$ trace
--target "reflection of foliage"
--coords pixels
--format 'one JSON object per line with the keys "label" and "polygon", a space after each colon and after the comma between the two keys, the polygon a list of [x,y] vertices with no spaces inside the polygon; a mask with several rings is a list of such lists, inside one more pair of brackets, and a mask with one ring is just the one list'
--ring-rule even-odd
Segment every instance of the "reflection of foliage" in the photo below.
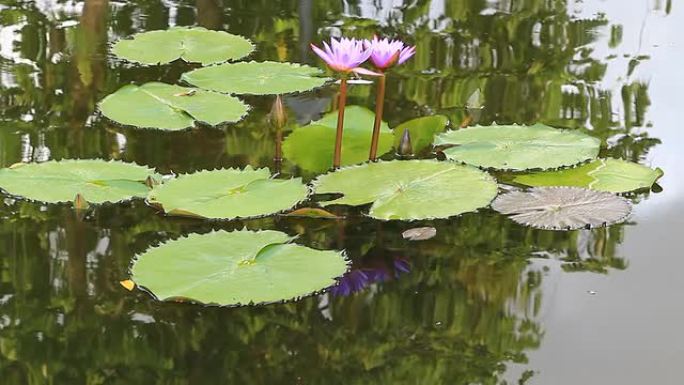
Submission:
{"label": "reflection of foliage", "polygon": [[[507,361],[525,362],[525,352],[539,345],[542,331],[535,318],[540,305],[542,272],[528,265],[529,256],[561,259],[564,269],[601,272],[628,266],[616,250],[623,237],[625,225],[591,231],[553,232],[524,228],[490,211],[430,224],[438,229],[437,238],[412,244],[401,239],[402,223],[378,223],[361,217],[352,208],[346,221],[282,218],[215,224],[161,217],[140,202],[100,207],[80,223],[69,209],[8,201],[0,209],[0,361],[2,385],[56,383],[199,384],[215,382],[268,383],[418,383],[495,384]],[[543,123],[586,130],[608,143],[606,154],[639,161],[658,140],[648,136],[646,113],[649,102],[647,83],[630,82],[616,95],[600,85],[608,64],[596,59],[593,49],[597,29],[609,25],[605,17],[579,21],[567,14],[567,1],[446,1],[444,12],[432,13],[430,0],[404,1],[379,21],[357,17],[362,11],[359,1],[305,0],[205,0],[109,2],[105,0],[85,0],[80,15],[57,0],[58,10],[48,14],[31,2],[3,2],[0,24],[15,28],[12,57],[0,57],[0,112],[5,120],[0,128],[0,166],[22,161],[27,148],[49,147],[52,157],[91,157],[120,158],[178,172],[224,166],[271,165],[275,133],[263,116],[270,108],[267,98],[245,98],[255,109],[245,122],[223,129],[202,129],[172,134],[111,128],[94,114],[95,101],[126,83],[156,80],[174,82],[190,67],[181,63],[141,69],[107,59],[107,43],[139,31],[168,28],[173,13],[176,25],[200,25],[247,36],[257,43],[254,59],[315,63],[307,43],[340,33],[366,37],[375,32],[402,37],[419,46],[417,57],[392,74],[385,115],[392,126],[413,117],[438,111],[461,123],[467,98],[479,87],[483,96],[482,123]],[[131,294],[119,287],[131,257],[154,243],[191,231],[240,228],[245,224],[250,228],[275,228],[301,234],[301,243],[318,248],[345,248],[360,266],[374,266],[400,256],[411,262],[411,272],[347,297],[320,296],[292,304],[235,310],[155,303],[145,295]],[[332,94],[332,89],[287,98],[298,125],[316,119]],[[359,87],[353,92],[353,104],[373,105],[372,87]],[[619,47],[622,31],[614,25],[610,46]],[[621,103],[621,117],[612,110]]]}
{"label": "reflection of foliage", "polygon": [[[151,242],[159,240],[160,230],[170,235],[189,230],[205,231],[203,223],[148,218],[150,209],[136,203],[129,207],[109,206],[89,218],[109,217],[115,220],[79,222],[67,208],[51,207],[44,217],[30,214],[32,204],[13,205],[2,214],[8,218],[0,227],[0,244],[14,256],[3,260],[0,287],[13,295],[0,304],[0,312],[5,315],[1,329],[0,375],[17,383],[40,383],[45,376],[53,381],[104,383],[115,381],[168,383],[172,378],[178,383],[206,382],[219,377],[249,383],[292,383],[299,375],[303,382],[319,384],[350,382],[416,383],[421,378],[432,378],[436,384],[452,378],[463,384],[477,382],[494,384],[506,361],[524,362],[523,350],[537,346],[541,333],[533,319],[539,279],[536,272],[526,272],[525,258],[500,258],[496,252],[482,262],[478,248],[487,256],[492,234],[480,236],[477,240],[451,237],[447,228],[439,227],[445,238],[401,251],[411,256],[412,272],[348,297],[319,296],[293,304],[235,310],[168,304],[152,305],[147,295],[131,295],[117,285],[117,281],[126,275],[127,259]],[[401,244],[389,242],[394,228],[377,229],[383,233],[367,234],[368,224],[353,220],[344,228],[351,255],[365,249],[364,266],[378,266],[378,256],[397,254]],[[333,225],[324,227],[319,234],[329,242],[337,242],[340,229]],[[287,219],[286,227],[317,220]],[[306,233],[300,243],[310,243]]]}

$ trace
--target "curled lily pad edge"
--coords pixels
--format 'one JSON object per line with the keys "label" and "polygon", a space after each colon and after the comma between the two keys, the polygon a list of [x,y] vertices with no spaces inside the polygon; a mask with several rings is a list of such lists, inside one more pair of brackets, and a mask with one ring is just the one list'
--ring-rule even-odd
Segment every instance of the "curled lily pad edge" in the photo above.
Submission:
{"label": "curled lily pad edge", "polygon": [[[618,157],[607,156],[605,157],[598,157],[581,162],[570,166],[560,167],[555,169],[537,170],[528,170],[514,173],[511,180],[506,182],[508,186],[519,187],[526,190],[528,189],[542,187],[573,187],[584,188],[597,191],[609,192],[621,196],[630,196],[637,195],[641,193],[649,191],[665,174],[663,168],[650,166]],[[529,185],[515,180],[519,177],[524,177],[530,175],[534,175],[537,173],[547,173],[557,172],[574,169],[588,165],[594,162],[606,162],[608,161],[615,161],[634,164],[642,167],[651,169],[656,176],[653,182],[650,186],[643,186],[636,189],[621,191],[611,191],[596,189],[592,187],[587,187],[567,185],[549,185],[545,186],[541,185]]]}

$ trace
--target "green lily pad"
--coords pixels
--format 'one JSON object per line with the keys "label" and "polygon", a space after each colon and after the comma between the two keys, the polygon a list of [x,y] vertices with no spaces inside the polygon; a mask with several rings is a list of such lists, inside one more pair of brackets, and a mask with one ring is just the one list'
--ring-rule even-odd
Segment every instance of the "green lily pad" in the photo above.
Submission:
{"label": "green lily pad", "polygon": [[287,210],[308,197],[309,192],[308,187],[302,183],[300,178],[285,180],[272,178],[268,168],[254,169],[248,166],[244,170],[232,169],[207,170],[179,176],[153,188],[148,197],[148,202],[154,205],[161,206],[167,214],[172,215],[219,219],[227,219],[263,216]]}
{"label": "green lily pad", "polygon": [[291,243],[292,237],[277,231],[254,231],[243,230],[230,232],[220,231],[203,234],[192,234],[186,237],[166,242],[150,249],[135,259],[131,271],[131,279],[138,285],[149,291],[161,300],[179,299],[211,304],[234,306],[253,304],[264,304],[296,299],[330,287],[348,270],[348,263],[341,252],[317,250]]}
{"label": "green lily pad", "polygon": [[146,167],[120,161],[106,161],[98,159],[66,159],[58,161],[51,161],[40,163],[17,164],[9,168],[0,169],[0,188],[11,194],[33,200],[51,203],[72,202],[79,193],[88,203],[116,202],[136,197],[145,197],[149,190],[144,181],[149,177],[155,175],[154,170]]}
{"label": "green lily pad", "polygon": [[[287,136],[283,142],[283,156],[305,170],[313,172],[324,172],[332,167],[335,138],[336,138],[337,110],[327,114],[319,120],[309,125],[296,128],[292,133]],[[360,163],[368,160],[374,121],[374,113],[366,108],[358,106],[346,106],[345,111],[345,125],[343,135],[341,165],[348,165]],[[382,121],[377,153],[383,154],[391,150],[393,141],[393,134],[386,123]]]}
{"label": "green lily pad", "polygon": [[507,170],[549,169],[573,165],[597,157],[600,147],[600,140],[582,133],[574,131],[557,129],[541,124],[537,124],[530,126],[508,125],[476,126],[464,129],[450,131],[437,136],[434,145],[454,145],[448,148],[443,151],[449,159],[459,161],[480,167]]}
{"label": "green lily pad", "polygon": [[331,79],[323,77],[316,77],[322,73],[318,68],[294,63],[272,62],[255,62],[229,63],[197,69],[182,75],[181,80],[201,88],[224,93],[264,95],[271,94],[283,94],[307,91],[321,86]]}
{"label": "green lily pad", "polygon": [[630,215],[632,207],[628,200],[608,192],[592,190],[576,187],[539,187],[524,191],[516,191],[500,195],[492,204],[493,209],[507,215],[513,220],[521,224],[541,229],[554,230],[568,230],[600,227],[622,222]]}
{"label": "green lily pad", "polygon": [[200,27],[190,28],[177,27],[172,29],[144,32],[133,35],[131,39],[121,39],[112,46],[112,53],[118,57],[129,61],[147,65],[164,64],[180,59],[189,62],[197,62],[205,65],[240,59],[250,54],[255,48],[247,38],[221,31],[208,30]]}
{"label": "green lily pad", "polygon": [[633,191],[641,189],[650,188],[663,174],[662,169],[653,169],[639,164],[617,159],[599,159],[587,164],[572,168],[555,171],[539,172],[515,177],[514,182],[529,186],[573,186],[617,193]]}
{"label": "green lily pad", "polygon": [[490,175],[473,167],[449,162],[440,162],[432,160],[412,160],[371,163],[347,168],[320,176],[313,183],[316,194],[342,193],[343,197],[320,204],[327,205],[338,204],[358,206],[372,203],[369,213],[371,217],[386,220],[404,220],[446,218],[463,213],[473,211],[488,205],[497,194],[498,186]]}
{"label": "green lily pad", "polygon": [[395,138],[395,148],[399,148],[402,136],[405,129],[409,130],[412,147],[414,153],[418,153],[432,145],[435,135],[444,131],[449,121],[447,117],[442,115],[429,116],[421,117],[404,122],[394,128]]}
{"label": "green lily pad", "polygon": [[150,82],[140,86],[132,85],[126,85],[103,99],[99,104],[99,108],[103,115],[112,120],[122,124],[148,128],[154,128],[166,130],[179,130],[192,127],[196,120],[210,125],[239,121],[247,114],[249,107],[235,97],[218,93],[156,82]]}

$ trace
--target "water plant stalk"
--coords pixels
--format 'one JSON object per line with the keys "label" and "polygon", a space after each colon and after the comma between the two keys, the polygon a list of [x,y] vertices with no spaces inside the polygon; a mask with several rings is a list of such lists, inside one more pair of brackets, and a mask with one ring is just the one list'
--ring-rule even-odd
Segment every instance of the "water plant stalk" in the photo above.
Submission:
{"label": "water plant stalk", "polygon": [[333,169],[340,169],[341,159],[341,152],[342,142],[344,123],[344,115],[346,103],[347,85],[347,77],[342,77],[340,81],[340,89],[338,103],[338,115],[336,136],[335,143],[334,155],[333,160]]}
{"label": "water plant stalk", "polygon": [[376,161],[378,144],[379,143],[380,129],[383,116],[384,103],[386,82],[386,78],[383,72],[382,76],[378,76],[378,86],[376,96],[376,103],[375,118],[372,136],[372,138],[369,156],[369,161]]}

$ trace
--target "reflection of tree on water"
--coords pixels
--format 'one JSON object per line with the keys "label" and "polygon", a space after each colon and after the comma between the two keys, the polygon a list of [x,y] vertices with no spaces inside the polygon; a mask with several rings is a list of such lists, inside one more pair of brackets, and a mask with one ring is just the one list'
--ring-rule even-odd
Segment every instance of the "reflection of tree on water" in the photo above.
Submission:
{"label": "reflection of tree on water", "polygon": [[[195,384],[215,382],[271,383],[496,383],[506,361],[525,362],[525,352],[539,345],[543,332],[536,318],[542,297],[540,283],[545,273],[527,262],[530,256],[562,260],[564,269],[601,272],[628,266],[615,250],[623,238],[624,225],[592,231],[555,232],[526,229],[488,211],[434,224],[439,236],[426,242],[410,243],[400,239],[406,223],[376,223],[354,215],[342,222],[293,219],[269,219],[259,224],[302,234],[302,243],[322,248],[345,247],[359,268],[371,268],[396,257],[409,261],[412,271],[345,297],[318,296],[293,304],[232,310],[154,303],[145,294],[129,294],[118,286],[134,253],[170,236],[212,226],[157,217],[141,204],[100,209],[96,218],[79,223],[67,209],[40,210],[37,204],[19,203],[0,208],[0,249],[10,252],[0,260],[0,376],[6,384],[79,383],[170,383]],[[81,22],[73,27],[27,3],[12,10],[15,18],[2,18],[11,24],[23,22],[16,50],[21,63],[2,65],[12,82],[1,84],[2,113],[38,147],[37,130],[54,129],[41,133],[53,156],[101,156],[122,151],[107,124],[95,119],[87,130],[97,100],[125,82],[161,78],[172,83],[185,68],[181,65],[148,69],[128,68],[118,63],[106,69],[106,42],[138,31],[167,28],[172,18],[177,25],[226,26],[230,31],[252,37],[259,47],[254,59],[301,60],[308,39],[342,31],[365,36],[375,31],[407,37],[420,47],[416,59],[400,70],[388,91],[387,116],[393,125],[410,117],[433,112],[447,113],[456,123],[463,119],[465,102],[475,89],[481,89],[485,107],[480,122],[527,123],[539,120],[552,125],[587,129],[608,142],[607,154],[639,161],[657,141],[642,128],[648,103],[647,84],[632,82],[622,88],[623,116],[614,116],[612,98],[618,98],[599,86],[607,65],[591,56],[597,29],[608,25],[608,19],[577,20],[568,16],[565,1],[445,2],[445,9],[433,12],[430,1],[405,2],[380,23],[347,15],[365,11],[362,2],[298,1],[247,0],[164,3],[131,1],[113,6],[105,1],[84,1],[82,14],[59,14],[62,18]],[[272,160],[274,132],[260,115],[271,107],[265,101],[250,100],[256,107],[249,119],[232,128],[171,134],[118,130],[127,140],[126,157],[166,169],[261,164]],[[21,142],[0,126],[2,165],[19,161]],[[372,106],[371,90],[359,88],[352,102]],[[18,120],[30,112],[33,121],[19,125]],[[293,104],[306,105],[307,100],[293,100]],[[107,24],[115,34],[107,36]]]}
{"label": "reflection of tree on water", "polygon": [[[145,294],[128,294],[115,283],[124,274],[132,245],[150,243],[149,229],[164,226],[168,233],[179,233],[181,224],[158,219],[146,226],[129,226],[141,219],[125,214],[130,208],[114,208],[112,213],[125,216],[119,225],[133,230],[115,231],[93,222],[77,222],[67,208],[45,213],[31,211],[32,205],[21,204],[5,214],[10,217],[0,229],[0,241],[15,256],[3,261],[1,287],[11,296],[0,303],[3,320],[0,337],[4,341],[0,374],[11,383],[41,383],[44,376],[55,381],[97,383],[155,381],[166,383],[172,379],[184,379],[183,383],[203,383],[218,378],[249,383],[294,383],[299,376],[302,383],[366,383],[370,381],[397,383],[415,383],[424,377],[436,380],[455,379],[456,383],[492,382],[506,360],[523,360],[523,350],[537,346],[540,336],[537,325],[530,321],[533,311],[525,303],[537,285],[532,278],[519,279],[526,262],[481,264],[475,259],[455,257],[459,252],[447,243],[439,242],[424,253],[410,258],[413,269],[400,279],[350,296],[333,298],[327,294],[286,305],[231,310],[183,305],[155,305]],[[371,236],[360,236],[355,225],[347,230],[351,253],[367,248],[371,259],[380,253],[396,254],[395,245],[387,243],[381,251]],[[329,235],[332,242],[338,230],[331,226]]]}

